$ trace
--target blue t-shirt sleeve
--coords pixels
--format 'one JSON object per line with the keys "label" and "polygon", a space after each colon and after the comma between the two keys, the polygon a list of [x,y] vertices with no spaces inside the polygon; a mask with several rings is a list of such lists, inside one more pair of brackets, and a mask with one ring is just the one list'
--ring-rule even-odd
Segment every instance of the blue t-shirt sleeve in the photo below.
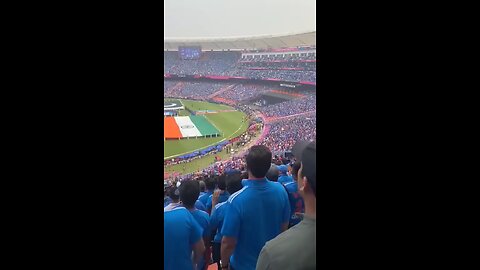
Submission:
{"label": "blue t-shirt sleeve", "polygon": [[224,220],[222,228],[221,233],[224,236],[236,238],[238,239],[238,237],[240,229],[240,214],[238,209],[232,204],[227,202],[226,209]]}
{"label": "blue t-shirt sleeve", "polygon": [[189,223],[191,228],[190,233],[189,240],[190,238],[190,245],[192,245],[199,241],[201,239],[202,235],[202,230],[203,230],[199,224],[195,221],[194,217],[190,214],[189,215]]}
{"label": "blue t-shirt sleeve", "polygon": [[206,211],[205,207],[203,203],[201,201],[197,200],[195,203],[195,207],[199,210]]}

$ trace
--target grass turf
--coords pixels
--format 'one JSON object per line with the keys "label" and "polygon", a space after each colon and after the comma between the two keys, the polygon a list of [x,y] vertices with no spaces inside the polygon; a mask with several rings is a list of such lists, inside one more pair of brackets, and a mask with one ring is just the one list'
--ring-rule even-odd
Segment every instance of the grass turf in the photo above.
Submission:
{"label": "grass turf", "polygon": [[[170,140],[164,141],[164,159],[168,157],[181,155],[193,152],[194,151],[203,149],[226,139],[230,139],[239,135],[246,131],[248,123],[242,122],[245,115],[243,112],[237,111],[232,112],[222,112],[214,114],[207,114],[206,117],[222,134],[221,136],[213,138],[184,139],[180,140]],[[182,103],[188,108],[193,111],[200,110],[232,110],[233,108],[228,106],[199,101],[182,100]],[[213,156],[208,156],[198,160],[200,164],[202,159],[208,159],[207,165],[201,164],[198,166],[205,167],[213,162]],[[184,110],[180,115],[188,115]]]}

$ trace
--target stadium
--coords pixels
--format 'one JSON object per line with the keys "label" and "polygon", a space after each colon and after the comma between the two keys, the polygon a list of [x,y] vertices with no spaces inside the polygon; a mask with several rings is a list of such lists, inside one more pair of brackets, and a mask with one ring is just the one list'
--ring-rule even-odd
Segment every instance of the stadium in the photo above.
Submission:
{"label": "stadium", "polygon": [[[239,35],[227,34],[223,37],[164,37],[164,113],[163,117],[164,133],[164,269],[315,269],[315,238],[316,210],[312,203],[316,200],[316,171],[315,158],[317,134],[316,125],[317,78],[316,73],[317,55],[316,30],[287,32],[283,34],[261,34]],[[308,243],[301,243],[310,247],[303,260],[281,263],[275,266],[259,253],[281,234],[308,233]],[[222,17],[222,22],[234,22],[239,13],[223,1],[214,1],[223,8],[191,1],[188,9],[179,9],[170,14],[177,22],[169,26],[174,28],[183,23],[177,16],[201,16],[194,11],[208,7],[209,13],[218,17],[227,9],[236,11]],[[314,1],[301,2],[284,0],[276,2],[259,1],[253,2],[263,16],[261,5],[274,11],[278,2],[296,9],[316,6]],[[204,31],[221,27],[217,25],[202,27],[203,22],[211,19],[202,16],[195,27]],[[303,176],[302,191],[300,195],[300,167]],[[292,17],[281,28],[286,29],[289,22],[294,25]],[[306,156],[307,150],[315,154]],[[301,225],[302,229],[289,229]],[[228,32],[233,27],[224,26]],[[279,26],[281,17],[276,17]]]}
{"label": "stadium", "polygon": [[[315,140],[316,112],[316,49],[315,44],[316,32],[311,32],[282,36],[271,36],[243,38],[165,40],[164,45],[164,162],[165,178],[186,177],[190,174],[226,163],[240,155],[245,148],[254,144],[264,144],[272,148],[276,155],[285,156],[294,141],[300,139]],[[292,130],[283,136],[285,141],[277,143],[279,130],[287,130],[290,123],[299,123],[303,130]]]}

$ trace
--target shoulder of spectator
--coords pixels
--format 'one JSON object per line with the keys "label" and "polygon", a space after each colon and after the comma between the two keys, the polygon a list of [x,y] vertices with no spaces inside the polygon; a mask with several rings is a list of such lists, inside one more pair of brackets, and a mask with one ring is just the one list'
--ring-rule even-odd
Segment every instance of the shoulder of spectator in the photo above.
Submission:
{"label": "shoulder of spectator", "polygon": [[248,188],[248,186],[244,186],[243,188],[231,195],[227,201],[230,203],[231,203]]}
{"label": "shoulder of spectator", "polygon": [[259,255],[256,266],[256,270],[266,270],[270,269],[270,258],[268,252],[268,247],[265,245],[262,249]]}
{"label": "shoulder of spectator", "polygon": [[289,182],[285,184],[286,187],[290,186],[295,183],[293,182]]}
{"label": "shoulder of spectator", "polygon": [[228,202],[226,201],[221,203],[216,204],[214,208],[217,210],[222,206],[226,204]]}

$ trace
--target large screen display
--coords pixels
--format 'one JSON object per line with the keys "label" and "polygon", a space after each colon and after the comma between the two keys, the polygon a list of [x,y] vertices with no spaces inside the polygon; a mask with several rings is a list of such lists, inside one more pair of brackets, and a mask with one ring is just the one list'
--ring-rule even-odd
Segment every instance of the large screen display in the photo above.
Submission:
{"label": "large screen display", "polygon": [[194,47],[179,47],[179,49],[178,50],[180,59],[185,60],[192,60],[199,59],[201,56],[201,48],[200,46],[196,46]]}

